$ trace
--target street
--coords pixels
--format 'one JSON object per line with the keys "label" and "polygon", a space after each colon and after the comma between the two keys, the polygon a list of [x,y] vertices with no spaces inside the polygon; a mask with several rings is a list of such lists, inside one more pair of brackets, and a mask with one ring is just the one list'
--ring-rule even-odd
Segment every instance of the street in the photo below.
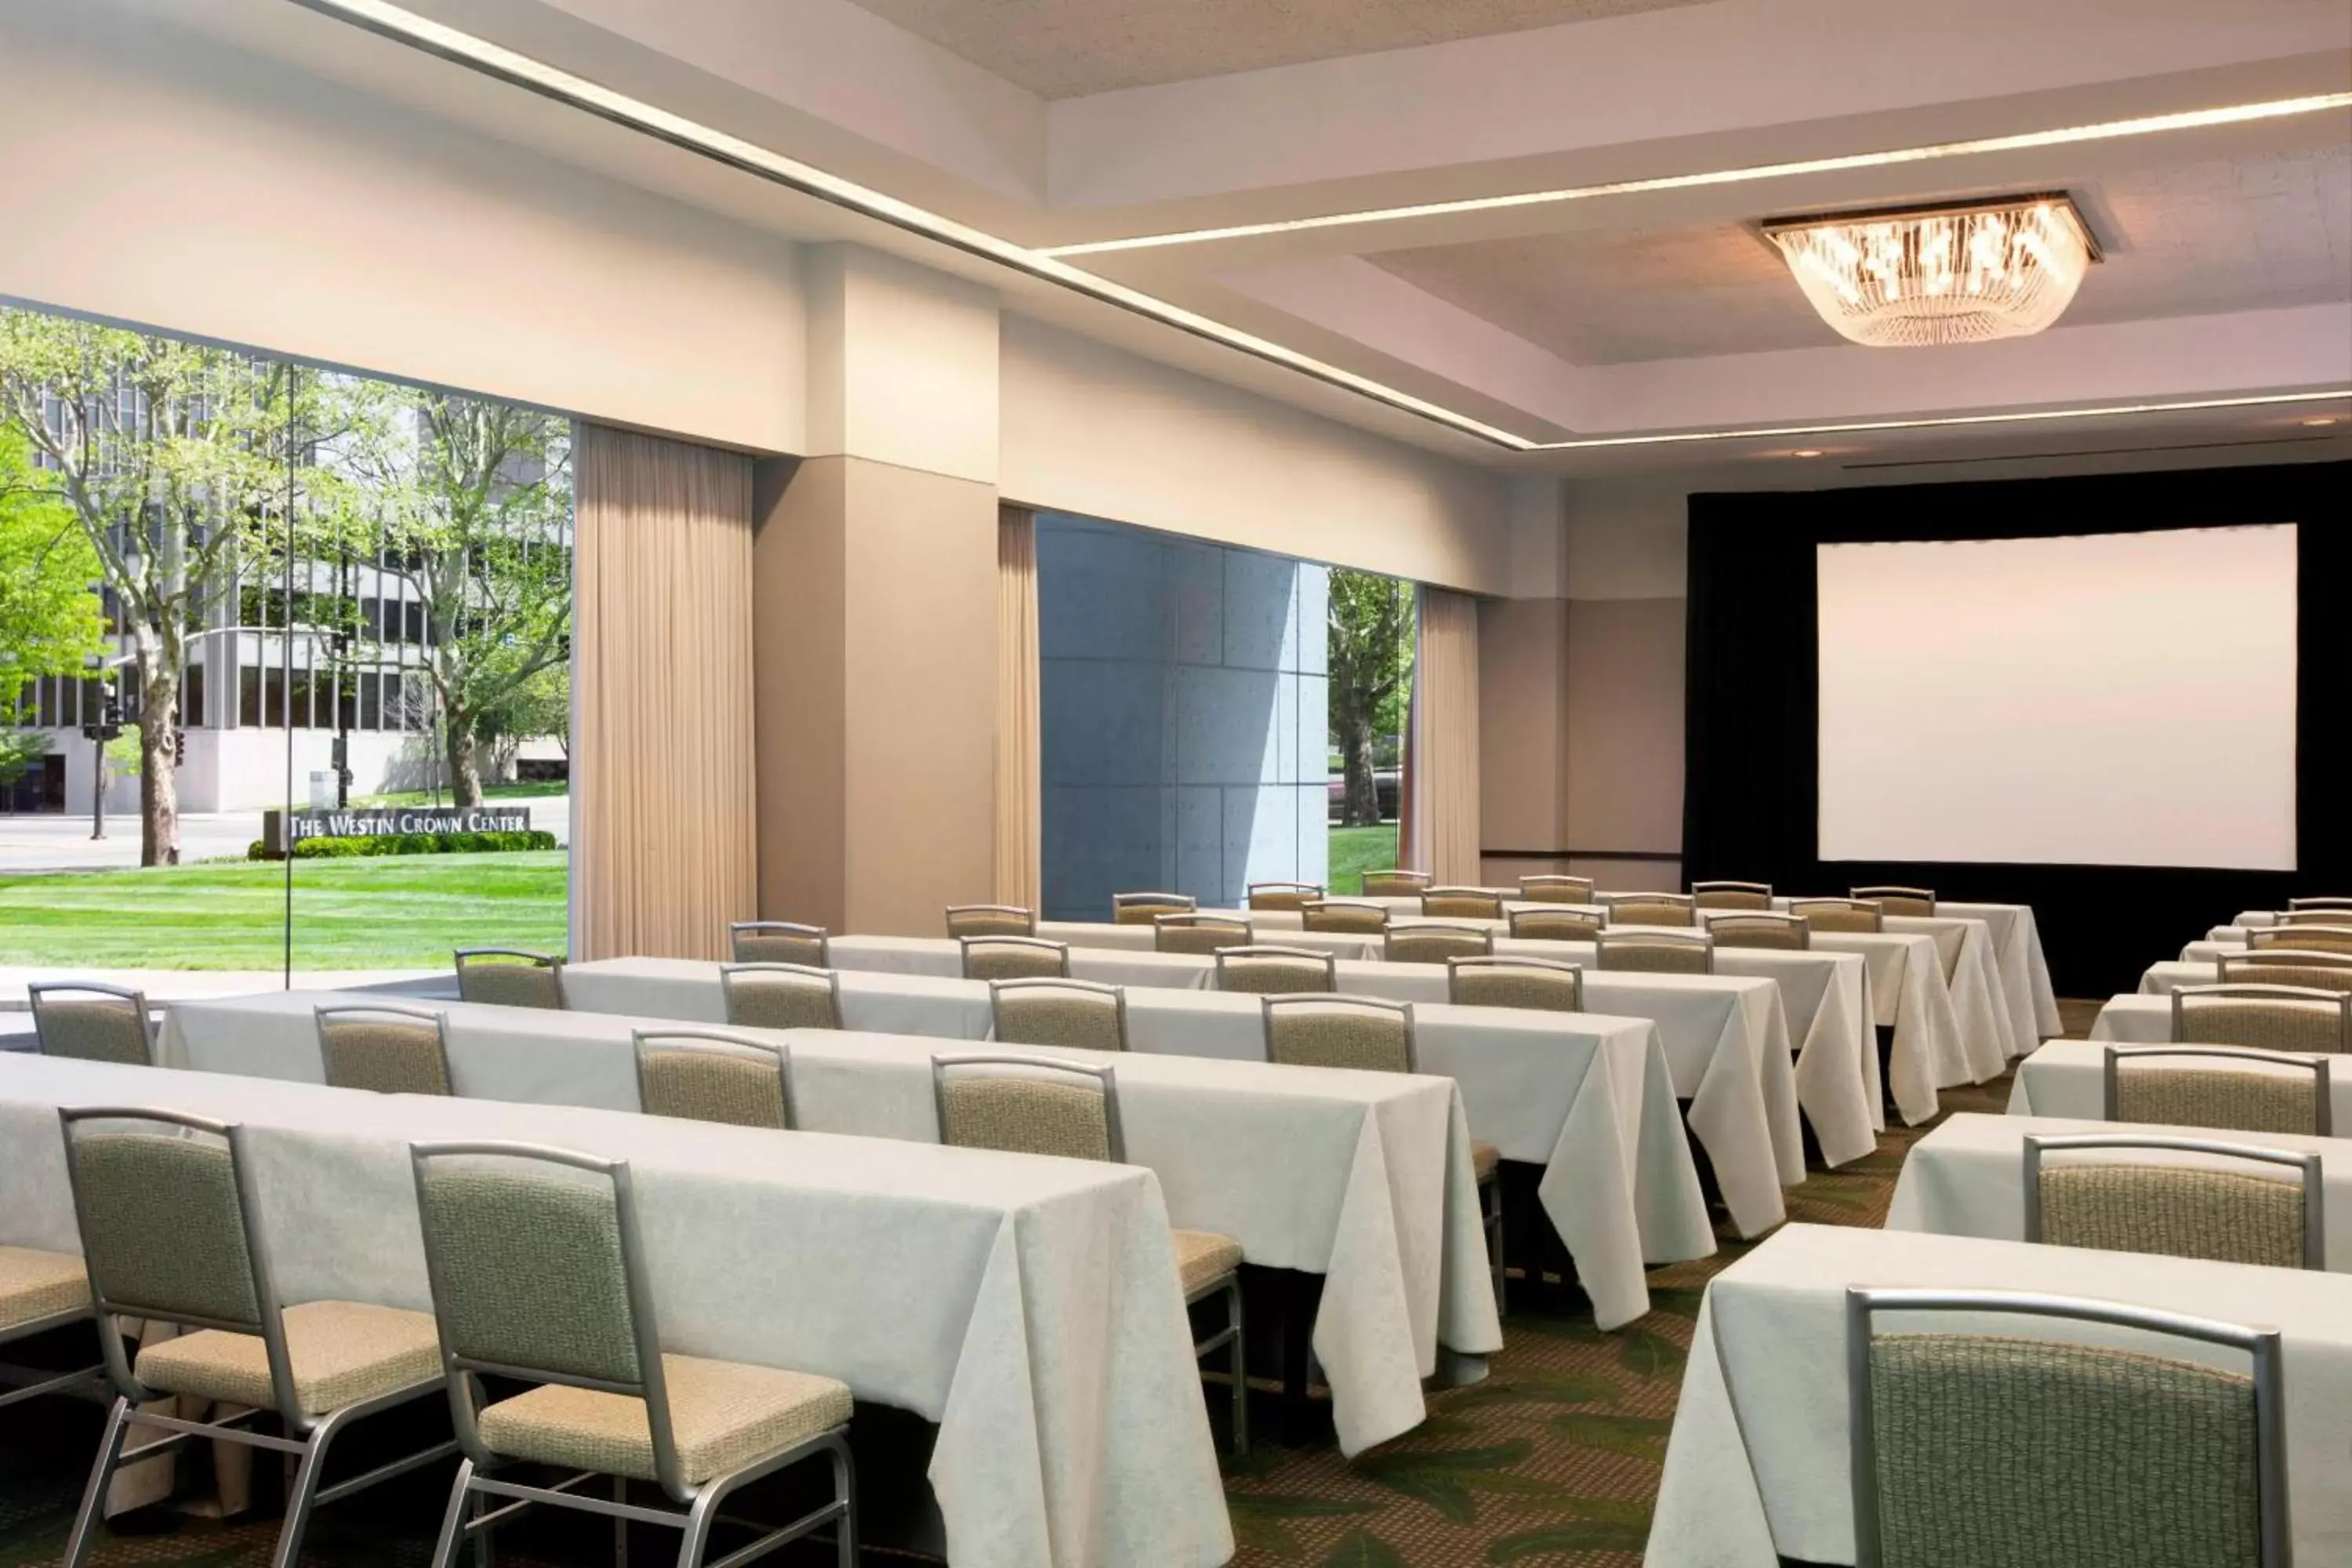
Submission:
{"label": "street", "polygon": [[[109,813],[104,840],[91,841],[87,813],[0,815],[0,875],[135,868],[139,864],[141,835],[135,813]],[[262,835],[260,811],[183,815],[181,821],[182,862],[244,858],[250,844]],[[496,803],[529,807],[533,829],[552,832],[560,845],[569,846],[569,795],[547,795]]]}

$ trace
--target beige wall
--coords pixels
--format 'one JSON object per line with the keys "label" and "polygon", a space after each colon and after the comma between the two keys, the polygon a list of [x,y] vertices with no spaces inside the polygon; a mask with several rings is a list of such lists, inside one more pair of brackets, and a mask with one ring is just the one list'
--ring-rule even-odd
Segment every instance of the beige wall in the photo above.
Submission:
{"label": "beige wall", "polygon": [[1569,683],[1568,602],[1556,598],[1486,601],[1481,606],[1480,638],[1482,834],[1485,856],[1493,860],[1502,849],[1531,852],[1539,858],[1565,847]]}
{"label": "beige wall", "polygon": [[1567,814],[1569,847],[1583,851],[1661,852],[1674,859],[1579,862],[1570,868],[1614,888],[1675,885],[1682,836],[1685,599],[1571,600],[1567,616]]}

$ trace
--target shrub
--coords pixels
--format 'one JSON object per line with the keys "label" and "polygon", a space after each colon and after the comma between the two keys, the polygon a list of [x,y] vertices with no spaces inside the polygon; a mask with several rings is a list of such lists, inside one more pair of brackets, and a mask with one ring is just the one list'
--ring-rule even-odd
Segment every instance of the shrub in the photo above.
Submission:
{"label": "shrub", "polygon": [[[524,831],[464,832],[343,837],[322,836],[301,839],[295,847],[294,858],[326,858],[446,853],[507,852],[555,849],[558,846],[553,834],[541,830]],[[251,842],[246,857],[250,860],[277,859],[261,839]]]}

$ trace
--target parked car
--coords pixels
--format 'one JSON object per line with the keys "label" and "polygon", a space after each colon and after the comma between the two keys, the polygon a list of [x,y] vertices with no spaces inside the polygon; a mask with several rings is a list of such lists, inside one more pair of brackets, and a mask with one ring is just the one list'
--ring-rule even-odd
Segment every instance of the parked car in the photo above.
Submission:
{"label": "parked car", "polygon": [[[1374,778],[1380,815],[1383,820],[1394,820],[1399,815],[1401,793],[1401,770],[1391,768],[1375,770]],[[1328,784],[1329,821],[1336,824],[1342,820],[1345,798],[1345,780],[1342,774],[1331,773]]]}

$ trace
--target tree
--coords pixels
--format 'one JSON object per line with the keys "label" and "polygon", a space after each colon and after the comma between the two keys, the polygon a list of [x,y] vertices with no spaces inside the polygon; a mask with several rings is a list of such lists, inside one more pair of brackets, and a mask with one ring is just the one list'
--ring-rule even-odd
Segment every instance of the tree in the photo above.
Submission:
{"label": "tree", "polygon": [[[21,705],[34,678],[83,673],[89,659],[105,651],[105,625],[101,602],[94,588],[102,568],[70,509],[58,502],[45,476],[30,462],[29,445],[22,434],[0,423],[0,726],[26,722]],[[14,780],[0,776],[0,788]]]}
{"label": "tree", "polygon": [[1341,753],[1344,781],[1342,825],[1369,826],[1381,821],[1376,779],[1375,739],[1401,728],[1401,710],[1412,671],[1415,591],[1412,584],[1376,574],[1336,568],[1329,573],[1328,637],[1329,713],[1333,738]]}
{"label": "tree", "polygon": [[299,459],[320,428],[313,377],[287,365],[211,347],[16,309],[0,308],[0,422],[21,437],[42,461],[41,479],[78,521],[112,595],[138,703],[142,865],[176,864],[180,856],[173,747],[191,632],[212,624],[212,611],[235,589],[241,552],[277,520],[310,514],[318,476]]}

